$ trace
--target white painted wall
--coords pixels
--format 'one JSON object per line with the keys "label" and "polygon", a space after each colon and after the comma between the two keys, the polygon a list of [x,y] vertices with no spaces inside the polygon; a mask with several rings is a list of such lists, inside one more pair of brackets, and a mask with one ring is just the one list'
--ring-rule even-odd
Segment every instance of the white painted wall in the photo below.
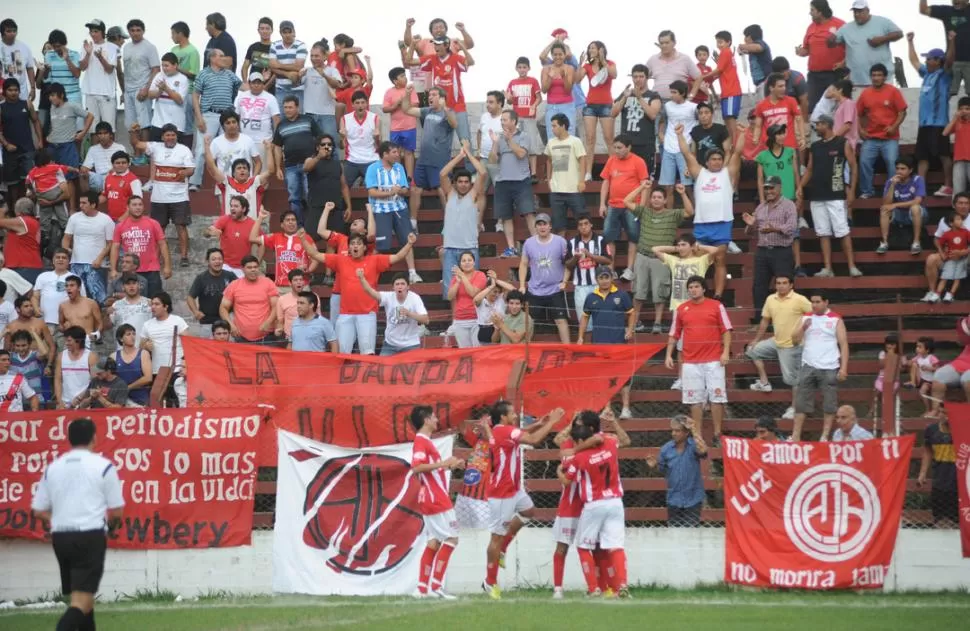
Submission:
{"label": "white painted wall", "polygon": [[[110,550],[102,586],[102,598],[111,600],[138,590],[170,590],[188,598],[217,589],[243,594],[263,594],[271,592],[272,558],[272,532],[255,532],[252,546],[220,549],[164,551]],[[655,529],[628,529],[626,543],[631,584],[673,586],[683,588],[722,581],[724,568],[724,531],[720,529]],[[898,537],[895,555],[886,590],[941,590],[970,589],[970,559],[961,559],[958,531],[902,530]],[[17,540],[0,540],[0,600],[28,599],[51,593],[60,587],[57,565],[49,545]],[[555,545],[549,529],[524,529],[508,552],[507,567],[499,576],[502,588],[551,586],[551,556]],[[448,588],[456,593],[477,591],[484,577],[487,534],[479,531],[464,531],[448,572]],[[566,589],[584,589],[576,555],[570,553],[566,571]]]}

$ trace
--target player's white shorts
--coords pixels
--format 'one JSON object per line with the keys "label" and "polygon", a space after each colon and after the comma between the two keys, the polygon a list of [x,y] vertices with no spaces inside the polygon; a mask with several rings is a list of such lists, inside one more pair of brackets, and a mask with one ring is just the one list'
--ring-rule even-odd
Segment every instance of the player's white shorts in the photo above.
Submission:
{"label": "player's white shorts", "polygon": [[623,548],[625,536],[625,513],[622,498],[614,498],[585,503],[581,516],[578,521],[576,540],[576,547],[583,549],[594,549],[598,546],[605,550]]}
{"label": "player's white shorts", "polygon": [[478,529],[483,530],[490,528],[490,511],[487,500],[481,499],[475,499],[471,497],[458,494],[455,500],[455,510],[458,520],[460,528],[465,529]]}
{"label": "player's white shorts", "polygon": [[429,540],[436,540],[443,542],[448,539],[458,537],[458,524],[454,508],[446,511],[432,515],[425,515],[424,518],[426,533]]}
{"label": "player's white shorts", "polygon": [[681,382],[682,402],[687,405],[701,404],[706,402],[715,403],[727,403],[725,370],[719,361],[701,363],[683,363]]}
{"label": "player's white shorts", "polygon": [[516,514],[530,509],[534,507],[532,499],[524,490],[520,489],[515,496],[504,498],[489,498],[490,523],[489,527],[491,534],[502,535],[507,534],[510,523]]}
{"label": "player's white shorts", "polygon": [[573,517],[564,517],[556,516],[553,527],[554,540],[558,543],[562,543],[568,545],[573,545],[576,536],[579,518]]}

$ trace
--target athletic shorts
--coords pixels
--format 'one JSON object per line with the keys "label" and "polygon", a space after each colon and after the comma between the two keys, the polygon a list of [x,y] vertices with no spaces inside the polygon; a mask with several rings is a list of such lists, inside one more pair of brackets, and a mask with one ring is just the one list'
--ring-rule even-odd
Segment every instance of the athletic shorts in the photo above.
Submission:
{"label": "athletic shorts", "polygon": [[731,240],[731,233],[733,225],[733,221],[724,221],[722,222],[717,222],[694,224],[694,236],[696,240],[700,245],[711,246],[716,246],[727,245]]}
{"label": "athletic shorts", "polygon": [[577,525],[576,546],[581,549],[591,550],[598,547],[604,550],[619,549],[624,548],[625,528],[625,514],[622,499],[617,498],[589,502],[585,504]]}
{"label": "athletic shorts", "polygon": [[725,118],[738,118],[741,110],[742,97],[739,95],[737,96],[725,97],[721,97],[720,102],[722,117]]}
{"label": "athletic shorts", "polygon": [[73,591],[97,594],[103,574],[107,540],[104,531],[99,529],[94,531],[70,532],[52,532],[52,542],[60,571],[62,594],[69,594]]}
{"label": "athletic shorts", "polygon": [[918,128],[915,149],[915,156],[918,161],[927,161],[935,157],[951,155],[951,149],[950,136],[942,134],[944,127],[922,126]]}
{"label": "athletic shorts", "polygon": [[565,297],[563,292],[559,291],[551,295],[545,296],[537,296],[531,293],[528,295],[529,305],[529,312],[532,319],[537,322],[541,322],[552,323],[557,320],[563,320],[567,319],[567,314]]}
{"label": "athletic shorts", "polygon": [[448,539],[458,537],[458,523],[454,509],[450,509],[446,511],[432,515],[425,515],[424,520],[426,532],[428,539],[443,542]]}
{"label": "athletic shorts", "polygon": [[497,535],[503,535],[507,534],[510,524],[516,514],[532,509],[534,505],[532,499],[524,490],[520,489],[514,496],[506,498],[489,498],[488,502],[490,518],[489,528],[491,533]]}
{"label": "athletic shorts", "polygon": [[573,545],[575,540],[579,519],[576,517],[564,517],[556,516],[553,526],[553,530],[554,540],[558,543],[562,543],[568,545]]}
{"label": "athletic shorts", "polygon": [[686,405],[699,405],[706,402],[723,404],[727,402],[725,370],[719,361],[701,363],[684,363],[682,371],[682,403]]}
{"label": "athletic shorts", "polygon": [[439,167],[420,163],[415,166],[413,177],[413,182],[416,187],[425,190],[437,189],[440,185],[440,172],[443,166]]}
{"label": "athletic shorts", "polygon": [[389,138],[391,142],[398,145],[406,151],[414,152],[416,150],[417,134],[416,127],[415,129],[396,131],[391,131]]}
{"label": "athletic shorts", "polygon": [[814,227],[817,237],[829,237],[842,238],[849,235],[850,231],[845,200],[830,200],[828,201],[811,201],[810,206]]}

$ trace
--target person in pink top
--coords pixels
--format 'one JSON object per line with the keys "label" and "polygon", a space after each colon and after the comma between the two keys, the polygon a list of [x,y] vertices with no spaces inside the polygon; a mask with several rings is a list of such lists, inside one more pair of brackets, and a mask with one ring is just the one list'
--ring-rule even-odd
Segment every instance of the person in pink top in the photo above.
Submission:
{"label": "person in pink top", "polygon": [[250,255],[243,258],[244,276],[232,282],[225,290],[220,307],[220,317],[230,323],[234,341],[254,343],[275,341],[273,333],[277,317],[277,304],[279,297],[279,292],[275,284],[261,273],[259,261],[255,256]]}
{"label": "person in pink top", "polygon": [[158,221],[145,215],[144,201],[141,197],[131,196],[127,203],[127,218],[116,225],[110,253],[110,268],[109,277],[112,282],[120,276],[118,265],[119,253],[136,254],[141,261],[137,271],[147,280],[147,296],[153,296],[162,291],[162,278],[169,279],[172,273],[170,253],[164,231]]}
{"label": "person in pink top", "polygon": [[398,146],[403,152],[403,161],[408,178],[413,178],[417,140],[417,118],[407,113],[409,109],[418,105],[418,96],[414,91],[408,89],[406,70],[402,67],[395,67],[389,71],[389,78],[393,86],[386,91],[383,101],[383,112],[390,115],[390,141]]}
{"label": "person in pink top", "polygon": [[833,129],[835,136],[843,136],[855,149],[860,141],[858,115],[855,101],[851,98],[854,84],[849,80],[845,79],[836,82],[831,93],[836,101],[836,108],[833,114],[834,125]]}
{"label": "person in pink top", "polygon": [[304,270],[300,269],[295,269],[290,271],[288,275],[291,291],[280,296],[276,304],[276,321],[275,335],[281,339],[291,340],[292,329],[294,320],[298,317],[297,308],[297,302],[300,295],[308,285]]}
{"label": "person in pink top", "polygon": [[[612,155],[612,145],[610,141],[614,136],[614,120],[612,116],[613,99],[611,90],[612,82],[617,77],[617,70],[615,64],[607,58],[607,49],[601,41],[594,41],[589,44],[585,55],[586,63],[581,65],[589,84],[583,115],[585,130],[587,155],[594,156],[596,145],[596,129],[598,120],[609,152]],[[592,177],[593,160],[587,160],[586,181],[590,181]]]}
{"label": "person in pink top", "polygon": [[486,275],[482,272],[475,269],[476,264],[475,255],[470,251],[465,251],[460,254],[459,265],[452,269],[451,281],[447,296],[453,306],[453,322],[451,326],[451,331],[455,338],[459,348],[476,347],[480,345],[478,337],[479,327],[477,319],[477,309],[473,298],[489,284]]}
{"label": "person in pink top", "polygon": [[700,71],[690,57],[676,50],[676,36],[671,30],[663,30],[658,36],[657,45],[660,49],[660,53],[654,55],[647,61],[647,65],[654,82],[653,90],[660,95],[662,100],[666,102],[670,97],[670,84],[679,80],[690,84],[701,77]]}

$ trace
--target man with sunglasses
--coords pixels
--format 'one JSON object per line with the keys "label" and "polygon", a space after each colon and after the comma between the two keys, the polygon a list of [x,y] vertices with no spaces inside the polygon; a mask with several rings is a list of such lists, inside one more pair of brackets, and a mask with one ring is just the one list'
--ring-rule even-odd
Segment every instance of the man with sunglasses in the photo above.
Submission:
{"label": "man with sunglasses", "polygon": [[351,208],[350,191],[344,175],[343,166],[335,151],[335,138],[325,132],[317,141],[316,152],[304,161],[303,167],[307,180],[307,207],[305,226],[309,233],[317,238],[323,238],[318,232],[318,227],[324,208],[329,203],[333,203],[335,212],[329,214],[326,229],[336,232],[344,232],[346,223],[351,220]]}

